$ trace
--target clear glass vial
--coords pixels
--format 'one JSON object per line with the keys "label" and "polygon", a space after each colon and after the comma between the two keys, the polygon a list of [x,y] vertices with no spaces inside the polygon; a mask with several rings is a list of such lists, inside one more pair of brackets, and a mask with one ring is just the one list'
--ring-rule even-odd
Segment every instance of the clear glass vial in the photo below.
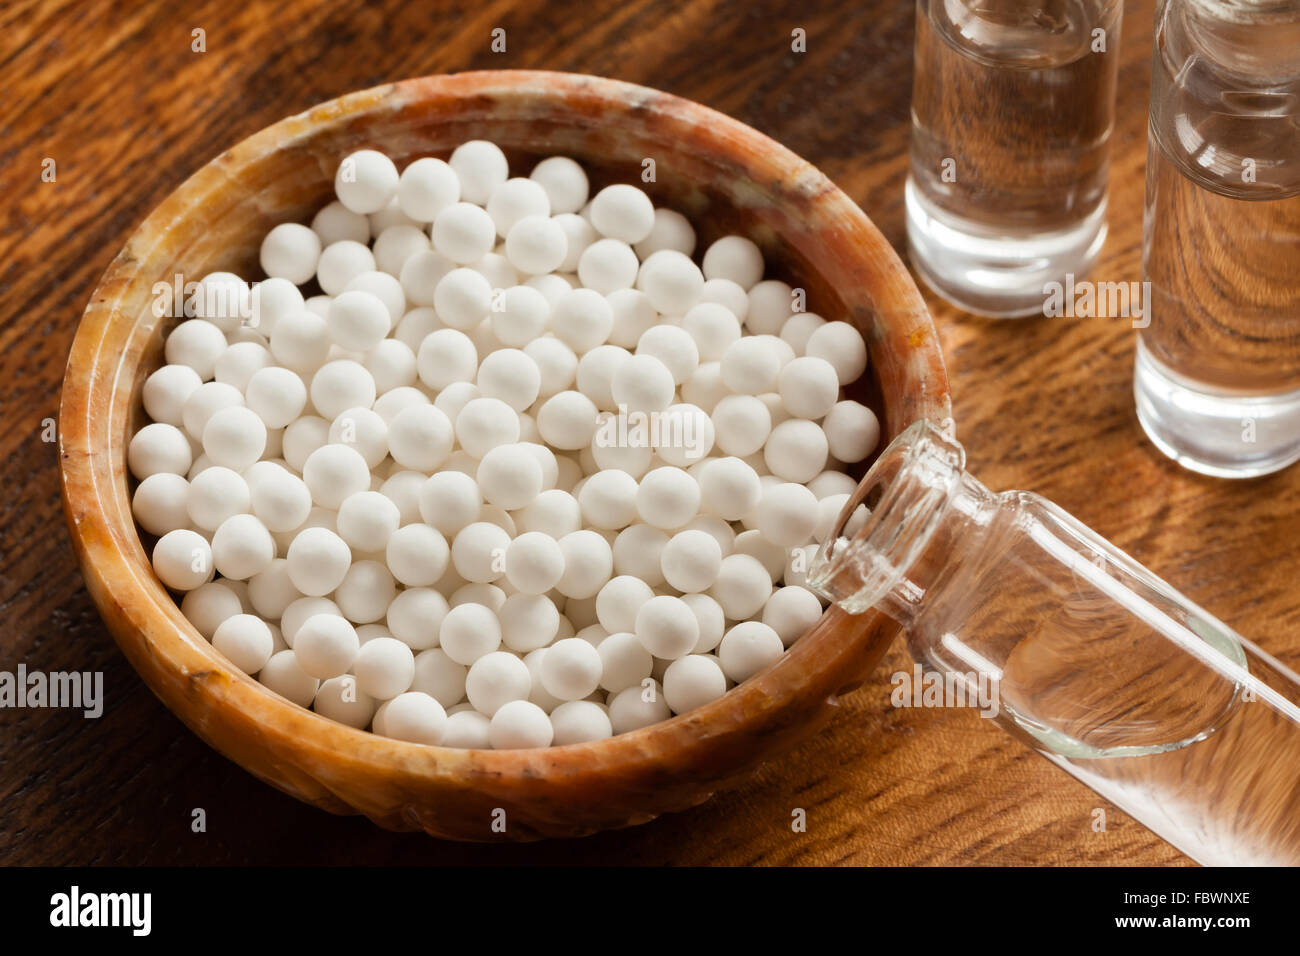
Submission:
{"label": "clear glass vial", "polygon": [[1223,477],[1249,477],[1274,471],[1300,459],[1300,3],[1295,0],[1160,0],[1155,18],[1143,254],[1147,327],[1140,332],[1135,371],[1135,394],[1139,419],[1155,446],[1190,470]]}
{"label": "clear glass vial", "polygon": [[915,270],[936,293],[967,311],[999,318],[1042,314],[1046,283],[1080,279],[1094,266],[1106,234],[1107,172],[1119,52],[1121,0],[917,0],[910,171],[905,190],[909,252]]}
{"label": "clear glass vial", "polygon": [[1051,502],[1027,492],[993,493],[965,471],[962,446],[933,424],[918,421],[891,444],[868,473],[810,571],[809,584],[852,614],[876,608],[905,625],[912,654],[921,664],[975,693],[992,691],[998,722],[1043,755],[1202,864],[1300,864],[1300,676],[1209,614]]}

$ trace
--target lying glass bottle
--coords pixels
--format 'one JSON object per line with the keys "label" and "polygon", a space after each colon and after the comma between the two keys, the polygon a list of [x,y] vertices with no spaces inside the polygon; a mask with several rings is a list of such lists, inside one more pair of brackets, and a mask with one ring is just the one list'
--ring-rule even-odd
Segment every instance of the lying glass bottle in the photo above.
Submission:
{"label": "lying glass bottle", "polygon": [[809,585],[852,614],[876,608],[907,628],[910,650],[922,665],[965,687],[971,701],[992,688],[1001,725],[1198,862],[1209,865],[1300,865],[1300,676],[1209,614],[1067,513],[1037,495],[1016,491],[994,494],[964,470],[964,449],[936,425],[920,420],[887,447],[857,490],[809,571]]}

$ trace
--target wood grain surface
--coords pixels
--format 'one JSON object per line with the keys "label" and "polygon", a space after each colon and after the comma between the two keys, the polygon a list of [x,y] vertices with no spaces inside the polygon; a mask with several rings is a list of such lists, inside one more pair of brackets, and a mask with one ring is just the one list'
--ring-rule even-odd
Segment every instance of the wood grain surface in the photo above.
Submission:
{"label": "wood grain surface", "polygon": [[[828,0],[819,4],[637,0],[620,2],[334,3],[11,3],[0,4],[0,430],[4,488],[0,508],[0,669],[103,670],[107,706],[97,721],[68,710],[0,710],[0,863],[643,864],[1176,864],[1187,859],[972,711],[891,708],[888,675],[910,665],[901,645],[892,649],[872,684],[853,694],[826,734],[701,808],[633,829],[574,841],[515,846],[465,846],[381,831],[360,818],[334,818],[273,791],[201,744],[149,694],[115,648],[82,587],[60,514],[55,448],[41,431],[56,411],[64,360],[82,308],[102,270],[146,213],[203,162],[268,123],[330,97],[399,77],[476,68],[538,67],[603,74],[655,86],[724,111],[774,137],[816,164],[858,201],[897,247],[903,244],[902,188],[907,151],[913,10],[897,0]],[[1056,501],[1293,667],[1299,659],[1300,469],[1248,482],[1220,482],[1181,471],[1147,444],[1133,413],[1131,377],[1135,335],[1127,319],[977,321],[930,298],[949,362],[957,423],[975,472],[993,489],[1030,488]],[[1137,0],[1126,11],[1111,175],[1110,238],[1096,279],[1138,280],[1152,2]],[[506,29],[507,53],[489,49],[495,27]],[[791,52],[793,29],[807,31],[807,53]],[[207,832],[190,831],[194,808],[206,810]],[[794,809],[807,810],[807,832],[791,832]],[[191,50],[196,27],[206,32],[206,53]],[[41,181],[46,158],[56,163],[56,181]],[[1098,807],[1107,811],[1104,832],[1093,829]]]}

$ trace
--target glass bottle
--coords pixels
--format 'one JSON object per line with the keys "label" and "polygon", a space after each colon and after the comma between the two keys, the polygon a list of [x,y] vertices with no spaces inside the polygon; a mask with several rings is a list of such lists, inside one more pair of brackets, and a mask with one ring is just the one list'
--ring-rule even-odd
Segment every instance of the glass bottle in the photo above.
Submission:
{"label": "glass bottle", "polygon": [[1021,490],[995,494],[965,471],[962,446],[924,420],[908,428],[886,449],[864,479],[810,570],[809,585],[852,614],[877,608],[905,626],[912,654],[922,666],[983,700],[991,691],[998,722],[1037,751],[1202,864],[1300,864],[1300,676],[1222,623],[1051,502]]}
{"label": "glass bottle", "polygon": [[1094,265],[1105,238],[1108,159],[1119,51],[1121,0],[917,0],[910,170],[905,189],[909,251],[913,267],[936,293],[967,311],[998,317],[1042,314],[1046,284],[1084,276]]}
{"label": "glass bottle", "polygon": [[1159,0],[1156,17],[1149,126],[1143,262],[1149,324],[1139,335],[1135,374],[1137,414],[1149,437],[1162,451],[1191,470],[1224,477],[1248,477],[1274,471],[1300,459],[1300,3],[1295,0]]}

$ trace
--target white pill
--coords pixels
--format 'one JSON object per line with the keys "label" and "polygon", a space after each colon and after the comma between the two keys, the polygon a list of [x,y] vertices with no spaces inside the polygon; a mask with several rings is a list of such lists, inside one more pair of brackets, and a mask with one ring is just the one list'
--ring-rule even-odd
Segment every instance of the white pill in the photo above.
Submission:
{"label": "white pill", "polygon": [[653,204],[645,193],[636,187],[624,184],[617,184],[603,188],[592,198],[590,212],[592,225],[603,235],[629,244],[642,241],[649,236],[655,224],[655,212]]}
{"label": "white pill", "polygon": [[633,522],[637,515],[637,480],[624,471],[615,469],[606,469],[591,475],[583,485],[577,498],[586,522],[594,528],[606,530],[618,530]]}
{"label": "white pill", "polygon": [[300,665],[294,651],[288,649],[275,652],[258,674],[259,681],[271,691],[302,707],[309,707],[315,698],[319,684],[318,680],[305,672]]}
{"label": "white pill", "polygon": [[727,678],[718,662],[710,656],[699,654],[691,654],[673,661],[667,668],[663,678],[663,693],[665,701],[671,710],[677,714],[685,713],[721,697],[727,690]]}
{"label": "white pill", "polygon": [[252,511],[270,531],[285,533],[299,528],[309,517],[312,506],[312,495],[304,481],[284,468],[273,466],[248,485],[248,497]]}
{"label": "white pill", "polygon": [[325,613],[308,618],[296,632],[293,648],[299,664],[304,672],[319,679],[328,679],[345,673],[351,666],[357,655],[360,645],[356,631],[352,624],[341,616]]}
{"label": "white pill", "polygon": [[257,370],[247,382],[245,397],[248,408],[258,415],[267,428],[284,428],[294,422],[301,414],[306,405],[307,389],[300,376],[288,369],[274,366]]}
{"label": "white pill", "polygon": [[734,393],[746,395],[755,395],[775,391],[781,370],[781,356],[768,340],[757,336],[745,336],[729,345],[720,360],[720,370],[723,381]]}
{"label": "white pill", "polygon": [[792,419],[779,423],[774,427],[764,447],[764,459],[772,474],[789,482],[807,483],[825,468],[829,452],[827,436],[821,427],[813,422],[800,419]]}
{"label": "white pill", "polygon": [[450,558],[450,549],[443,534],[426,524],[413,523],[400,527],[391,533],[384,548],[386,565],[396,579],[407,587],[428,587],[434,585],[447,570]]}
{"label": "white pill", "polygon": [[718,656],[722,669],[728,678],[738,683],[743,682],[779,660],[785,651],[781,638],[773,628],[759,621],[745,621],[732,627],[723,638],[718,650]]}
{"label": "white pill", "polygon": [[353,448],[342,444],[330,444],[318,448],[309,455],[303,465],[302,476],[312,494],[314,503],[330,509],[337,509],[346,497],[370,488],[370,470],[361,454]]}
{"label": "white pill", "polygon": [[712,418],[716,434],[716,444],[723,451],[732,456],[746,458],[763,448],[771,432],[771,416],[766,405],[757,397],[750,395],[731,395],[722,399],[713,410]]}
{"label": "white pill", "polygon": [[147,533],[159,536],[189,524],[188,505],[190,494],[189,482],[182,475],[166,472],[158,472],[141,481],[132,497],[132,512],[136,520]]}
{"label": "white pill", "polygon": [[705,463],[699,474],[702,507],[707,511],[729,521],[738,520],[758,506],[762,493],[761,483],[756,471],[739,458],[734,456],[709,461]]}
{"label": "white pill", "polygon": [[439,634],[439,644],[452,660],[469,667],[482,656],[497,650],[501,641],[501,626],[495,613],[489,608],[479,604],[467,603],[450,609],[442,619]]}
{"label": "white pill", "polygon": [[788,283],[778,280],[765,280],[758,283],[748,290],[749,312],[744,324],[751,334],[758,335],[779,333],[792,313],[795,302],[795,292]]}
{"label": "white pill", "polygon": [[418,652],[439,644],[445,618],[450,613],[447,600],[439,591],[428,588],[409,588],[398,593],[389,606],[385,620],[387,627],[393,636]]}
{"label": "white pill", "polygon": [[304,311],[283,317],[276,325],[271,335],[270,350],[275,359],[285,367],[303,375],[313,372],[325,362],[329,354],[330,344],[325,317],[305,309]]}
{"label": "white pill", "polygon": [[[295,284],[284,278],[272,277],[257,283],[252,290],[252,306],[253,314],[247,323],[250,330],[255,330],[263,336],[268,338],[279,320],[287,315],[305,310],[305,299]],[[313,275],[316,268],[313,264]]]}
{"label": "white pill", "polygon": [[529,178],[542,187],[547,195],[552,213],[575,213],[585,205],[588,198],[589,186],[586,174],[581,165],[568,157],[554,156],[542,160],[533,168]]}
{"label": "white pill", "polygon": [[702,262],[703,273],[709,279],[724,278],[735,282],[747,291],[761,280],[765,268],[762,253],[754,242],[742,236],[731,235],[718,239],[706,250]]}
{"label": "white pill", "polygon": [[504,290],[494,304],[489,317],[494,337],[504,345],[516,348],[524,348],[544,334],[549,324],[551,307],[542,293],[527,285],[516,285]]}
{"label": "white pill", "polygon": [[182,412],[186,400],[202,384],[202,380],[194,369],[187,365],[176,364],[163,366],[150,374],[142,387],[142,401],[146,413],[153,422],[179,426],[183,423]]}
{"label": "white pill", "polygon": [[612,725],[607,713],[599,704],[585,700],[571,700],[558,705],[549,715],[554,730],[553,745],[558,746],[590,742],[606,739],[612,735]]}
{"label": "white pill", "polygon": [[306,620],[318,614],[327,613],[341,615],[340,609],[332,600],[322,597],[300,597],[287,604],[283,611],[280,621],[283,638],[288,646],[292,647],[298,631]]}
{"label": "white pill", "polygon": [[596,430],[598,410],[593,402],[579,391],[562,391],[552,396],[543,403],[537,414],[537,426],[542,438],[554,448],[565,450],[581,449],[589,445]]}
{"label": "white pill", "polygon": [[647,651],[657,658],[668,660],[674,660],[691,652],[699,639],[699,625],[690,607],[677,597],[661,595],[648,600],[638,611],[635,623],[635,634]]}
{"label": "white pill", "polygon": [[651,355],[638,354],[630,357],[615,370],[611,380],[611,392],[615,403],[633,412],[661,412],[672,403],[675,390],[675,382],[673,374],[661,360]]}
{"label": "white pill", "polygon": [[287,573],[287,560],[278,557],[263,571],[248,580],[248,597],[253,610],[263,618],[269,621],[280,620],[290,604],[302,596],[293,585]]}
{"label": "white pill", "polygon": [[779,334],[780,338],[792,347],[796,354],[801,356],[805,355],[808,340],[813,332],[826,323],[825,319],[818,315],[810,312],[796,312],[787,318],[781,328]]}
{"label": "white pill", "polygon": [[656,325],[647,330],[638,341],[636,348],[636,356],[647,355],[659,359],[669,371],[675,384],[679,385],[689,379],[698,366],[700,357],[697,345],[691,335],[683,328],[670,325]]}
{"label": "white pill", "polygon": [[448,272],[437,284],[434,295],[434,306],[440,319],[449,327],[462,330],[470,330],[488,315],[492,298],[492,288],[487,278],[474,269],[462,267]]}
{"label": "white pill", "polygon": [[514,652],[525,653],[549,645],[557,636],[560,624],[560,615],[554,603],[546,595],[517,593],[505,599],[498,612],[502,643]]}
{"label": "white pill", "polygon": [[750,555],[733,553],[723,558],[718,576],[707,593],[719,603],[728,618],[735,620],[745,620],[756,614],[762,607],[770,595],[772,588],[772,580],[767,570],[761,562]]}
{"label": "white pill", "polygon": [[282,439],[282,454],[287,464],[300,474],[307,459],[313,452],[329,442],[330,423],[316,416],[303,416],[284,428]]}
{"label": "white pill", "polygon": [[701,497],[700,486],[687,472],[679,468],[669,466],[655,469],[646,474],[637,488],[636,499],[636,511],[644,522],[664,530],[679,529],[698,514]]}
{"label": "white pill", "polygon": [[[406,301],[406,292],[400,280],[403,268],[410,259],[418,254],[427,253],[431,250],[430,238],[418,225],[398,224],[387,228],[375,238],[372,251],[379,274],[386,274],[402,293],[402,302]],[[366,278],[364,274],[353,280],[352,287]],[[394,319],[394,323],[402,317],[400,312]]]}
{"label": "white pill", "polygon": [[720,570],[723,556],[720,545],[710,534],[699,530],[683,530],[674,535],[664,547],[661,557],[663,575],[668,584],[679,591],[691,593],[706,591],[713,584]]}
{"label": "white pill", "polygon": [[699,296],[699,304],[715,304],[726,308],[742,325],[749,314],[749,297],[745,290],[731,279],[715,278],[706,280]]}
{"label": "white pill", "polygon": [[[194,439],[201,440],[204,429],[213,414],[222,409],[243,406],[245,401],[237,389],[229,385],[213,381],[204,383],[192,392],[183,405],[181,416],[184,429]],[[166,435],[164,426],[156,431],[159,436]]]}
{"label": "white pill", "polygon": [[619,575],[609,580],[600,590],[596,597],[596,614],[601,627],[611,634],[618,632],[634,631],[637,614],[642,606],[655,596],[651,586],[640,579],[629,575]]}
{"label": "white pill", "polygon": [[499,399],[482,397],[473,399],[466,404],[457,417],[455,423],[455,434],[463,449],[476,459],[480,459],[494,447],[518,442],[520,437],[519,415],[507,404]]}
{"label": "white pill", "polygon": [[[399,282],[408,303],[415,307],[430,307],[434,305],[437,287],[440,281],[456,267],[455,263],[433,250],[420,250],[409,256],[402,265],[398,274]],[[424,335],[443,324],[431,310],[417,316],[424,325],[428,326],[424,331]],[[418,339],[423,336],[414,336],[408,343],[414,348],[418,347]],[[398,336],[406,339],[407,332],[399,327]]]}
{"label": "white pill", "polygon": [[482,396],[501,400],[517,412],[522,412],[535,402],[540,392],[541,384],[541,374],[536,362],[523,351],[512,348],[504,348],[493,352],[484,358],[477,375],[476,382]]}
{"label": "white pill", "polygon": [[341,203],[348,209],[356,213],[365,214],[375,213],[387,206],[396,194],[399,183],[398,171],[390,159],[378,151],[366,149],[352,153],[341,162],[335,177],[335,191]]}
{"label": "white pill", "polygon": [[772,628],[780,637],[784,647],[789,647],[820,620],[823,610],[821,602],[813,592],[801,586],[787,586],[775,590],[763,608],[762,622]]}
{"label": "white pill", "polygon": [[425,693],[407,692],[389,701],[381,708],[384,716],[381,729],[377,712],[375,730],[388,738],[435,746],[442,744],[448,721],[445,710],[439,702]]}
{"label": "white pill", "polygon": [[451,707],[464,699],[467,668],[451,659],[442,648],[431,648],[414,655],[414,673],[409,689],[429,694],[446,707]]}
{"label": "white pill", "polygon": [[496,228],[490,215],[483,209],[471,203],[462,201],[451,204],[440,210],[433,222],[431,234],[434,251],[454,263],[464,265],[477,262],[493,250],[496,240]]}
{"label": "white pill", "polygon": [[721,360],[729,348],[741,338],[741,324],[737,317],[724,306],[709,302],[700,302],[689,309],[683,317],[681,328],[695,341],[700,361],[712,362]]}
{"label": "white pill", "polygon": [[361,552],[374,552],[384,550],[391,536],[399,527],[400,514],[396,505],[387,497],[376,491],[363,491],[354,494],[343,500],[338,511],[337,522],[338,533],[351,548]]}
{"label": "white pill", "polygon": [[[514,225],[524,218],[533,217],[549,219],[551,212],[549,197],[542,185],[528,178],[516,177],[507,180],[494,189],[486,205],[486,210],[493,222],[500,237],[506,238]],[[548,268],[542,272],[552,271]]]}
{"label": "white pill", "polygon": [[[211,416],[203,430],[203,450],[213,464],[241,471],[260,459],[267,446],[267,429],[261,418],[253,411],[245,407],[232,407],[219,410]],[[145,432],[143,428],[136,437]]]}
{"label": "white pill", "polygon": [[726,615],[716,600],[707,594],[699,593],[689,593],[682,596],[683,602],[687,604],[696,618],[699,629],[700,636],[693,650],[693,654],[703,654],[714,650],[720,642],[724,634],[726,626]]}
{"label": "white pill", "polygon": [[[189,440],[180,429],[172,425],[156,422],[144,426],[133,435],[128,445],[127,462],[132,475],[141,480],[155,474],[166,473],[185,475],[193,463],[193,454]],[[222,453],[230,452],[232,458],[242,458],[242,454],[235,454],[243,445],[228,448],[223,429],[221,448]],[[248,411],[237,407],[223,411]],[[236,464],[237,471],[248,466]],[[265,428],[261,438],[265,443]]]}
{"label": "white pill", "polygon": [[654,221],[650,231],[645,237],[634,244],[637,255],[644,261],[656,252],[663,250],[673,250],[689,256],[693,253],[696,240],[695,232],[688,219],[677,211],[661,207],[654,210]]}
{"label": "white pill", "polygon": [[448,714],[444,734],[439,746],[462,749],[490,749],[490,722],[488,718],[472,709],[468,709]]}
{"label": "white pill", "polygon": [[821,499],[834,494],[850,495],[855,491],[858,482],[850,476],[841,471],[827,470],[818,475],[807,484],[810,490]]}
{"label": "white pill", "polygon": [[577,273],[583,286],[604,296],[619,290],[632,288],[636,280],[640,265],[635,253],[626,242],[612,238],[597,239],[583,251],[578,260]]}
{"label": "white pill", "polygon": [[320,237],[309,227],[294,223],[282,223],[272,228],[264,238],[260,248],[260,263],[263,270],[268,276],[285,278],[296,285],[306,284],[315,275],[317,262],[322,249]]}
{"label": "white pill", "polygon": [[371,723],[376,711],[377,700],[370,695],[358,690],[355,677],[349,673],[321,682],[312,704],[312,710],[326,718],[356,729],[364,729]]}
{"label": "white pill", "polygon": [[644,292],[657,311],[666,315],[682,315],[697,304],[703,290],[705,279],[698,266],[686,255],[673,250],[661,250],[646,261],[639,274],[637,285]]}
{"label": "white pill", "polygon": [[565,558],[565,571],[555,588],[566,597],[582,599],[595,596],[603,585],[610,579],[612,572],[612,552],[609,542],[598,532],[586,529],[563,536],[558,542]]}
{"label": "white pill", "polygon": [[239,341],[231,345],[217,360],[214,366],[214,377],[216,381],[228,384],[243,392],[254,373],[271,365],[273,361],[271,354],[264,345],[251,341]]}
{"label": "white pill", "polygon": [[532,502],[514,516],[520,533],[539,532],[557,540],[567,534],[580,529],[582,521],[581,509],[576,499],[569,493],[557,488],[544,491]]}
{"label": "white pill", "polygon": [[639,687],[641,681],[649,677],[653,667],[653,657],[633,632],[627,631],[610,634],[596,647],[602,666],[601,687],[613,694],[634,686]]}
{"label": "white pill", "polygon": [[785,408],[795,417],[814,420],[823,418],[835,404],[839,390],[839,384],[835,368],[825,360],[809,356],[795,358],[781,370],[778,380],[778,390]]}
{"label": "white pill", "polygon": [[648,524],[634,524],[619,533],[614,543],[613,554],[614,569],[618,574],[635,576],[653,588],[664,583],[661,568],[661,553],[669,538],[665,532]]}
{"label": "white pill", "polygon": [[575,637],[558,641],[549,647],[541,662],[540,673],[542,683],[547,692],[559,700],[570,701],[585,698],[597,689],[602,675],[602,660],[596,648],[585,640]]}
{"label": "white pill", "polygon": [[781,547],[794,547],[804,545],[810,540],[818,519],[818,504],[815,495],[801,484],[790,482],[771,484],[765,489],[755,513],[756,527],[766,539]]}
{"label": "white pill", "polygon": [[359,560],[352,564],[333,595],[344,617],[357,624],[369,624],[383,619],[397,594],[397,587],[392,575],[383,563],[373,560]]}
{"label": "white pill", "polygon": [[431,476],[421,484],[418,499],[419,511],[424,521],[444,535],[453,535],[470,523],[478,520],[482,505],[482,497],[474,479],[459,472],[441,472]]}
{"label": "white pill", "polygon": [[164,348],[164,355],[168,364],[185,366],[194,370],[201,380],[212,379],[216,360],[228,346],[225,335],[216,325],[202,319],[195,319],[181,323],[168,334]]}
{"label": "white pill", "polygon": [[544,710],[529,701],[517,700],[504,705],[492,716],[489,729],[489,739],[493,748],[498,750],[527,749],[550,746],[553,740],[553,729],[549,718]]}
{"label": "white pill", "polygon": [[577,353],[583,353],[602,344],[607,340],[613,325],[613,314],[609,303],[601,293],[589,288],[578,288],[561,294],[553,305],[551,316],[551,327],[557,337]]}
{"label": "white pill", "polygon": [[564,572],[564,557],[557,541],[548,534],[536,531],[525,531],[508,544],[505,556],[506,577],[510,584],[524,594],[545,594],[557,585]]}
{"label": "white pill", "polygon": [[337,534],[325,528],[315,527],[303,530],[295,537],[286,554],[289,576],[295,587],[305,595],[314,596],[323,596],[335,590],[341,582],[351,564],[351,552],[345,541]]}
{"label": "white pill", "polygon": [[852,325],[844,321],[826,322],[809,335],[806,346],[806,355],[823,359],[834,366],[840,386],[846,386],[857,380],[865,372],[868,361],[868,352],[861,333]]}
{"label": "white pill", "polygon": [[662,689],[657,683],[648,679],[648,686],[644,684],[627,688],[615,695],[609,703],[609,717],[615,734],[627,733],[668,719],[672,714],[663,698]]}
{"label": "white pill", "polygon": [[486,204],[493,191],[508,178],[508,164],[504,153],[493,143],[483,140],[473,140],[456,147],[448,162],[459,178],[462,200],[481,205]]}
{"label": "white pill", "polygon": [[655,440],[654,449],[659,458],[667,464],[683,468],[703,462],[712,450],[716,440],[715,429],[711,417],[702,409],[687,402],[671,406],[660,415],[657,429],[653,430]]}
{"label": "white pill", "polygon": [[211,548],[206,538],[194,531],[186,529],[176,529],[162,536],[155,545],[151,560],[154,570],[164,585],[175,590],[191,590],[207,582],[213,574],[213,562]]}
{"label": "white pill", "polygon": [[398,182],[397,199],[402,212],[418,222],[433,222],[438,212],[461,199],[460,181],[451,166],[439,159],[426,157],[413,161],[402,172]]}
{"label": "white pill", "polygon": [[478,352],[471,339],[459,330],[447,328],[431,332],[420,344],[417,355],[417,367],[420,380],[431,389],[440,390],[455,382],[472,382],[477,372],[478,364]]}
{"label": "white pill", "polygon": [[478,468],[477,479],[484,500],[505,510],[512,511],[526,507],[542,492],[543,478],[542,469],[536,456],[522,443],[499,445],[489,450],[483,457]]}
{"label": "white pill", "polygon": [[258,615],[238,613],[226,618],[216,627],[211,638],[214,647],[244,673],[253,674],[261,670],[269,660],[274,650],[274,639],[269,626]]}
{"label": "white pill", "polygon": [[499,526],[487,521],[476,521],[461,529],[453,538],[451,549],[452,562],[456,570],[467,582],[484,583],[495,581],[504,574],[505,555],[511,539],[509,534]]}
{"label": "white pill", "polygon": [[366,244],[371,238],[370,223],[366,215],[353,212],[336,199],[320,209],[313,218],[311,228],[319,236],[323,247],[344,239]]}
{"label": "white pill", "polygon": [[396,414],[388,425],[387,440],[389,451],[395,461],[406,468],[427,473],[434,471],[446,461],[453,447],[455,436],[451,419],[434,405],[424,404],[407,407]]}
{"label": "white pill", "polygon": [[364,351],[373,347],[383,340],[390,330],[392,319],[389,309],[379,297],[368,291],[353,289],[341,293],[331,301],[326,319],[328,332],[332,340],[341,347],[350,351]]}
{"label": "white pill", "polygon": [[276,556],[275,544],[265,526],[253,515],[242,514],[232,516],[223,521],[213,534],[211,548],[214,568],[224,577],[233,581],[242,581],[265,570]]}
{"label": "white pill", "polygon": [[512,701],[527,701],[531,689],[532,679],[528,668],[521,659],[511,652],[495,651],[478,658],[470,667],[466,679],[466,694],[470,704],[480,713],[490,718],[503,706]]}
{"label": "white pill", "polygon": [[782,576],[787,558],[787,549],[766,538],[758,528],[752,528],[737,535],[734,541],[731,553],[750,555],[761,562],[774,583]]}
{"label": "white pill", "polygon": [[316,278],[322,289],[328,296],[336,296],[342,293],[350,282],[361,274],[375,270],[376,266],[373,254],[367,246],[359,242],[348,240],[342,240],[326,246],[321,253],[317,266]]}
{"label": "white pill", "polygon": [[837,459],[847,463],[855,463],[863,460],[875,450],[880,438],[880,423],[874,412],[869,408],[855,401],[843,401],[835,404],[828,412],[822,424],[827,438],[829,453]]}
{"label": "white pill", "polygon": [[191,298],[194,305],[195,317],[206,319],[216,325],[226,334],[233,334],[252,316],[251,305],[251,290],[247,282],[238,276],[228,272],[213,272],[204,277]]}

